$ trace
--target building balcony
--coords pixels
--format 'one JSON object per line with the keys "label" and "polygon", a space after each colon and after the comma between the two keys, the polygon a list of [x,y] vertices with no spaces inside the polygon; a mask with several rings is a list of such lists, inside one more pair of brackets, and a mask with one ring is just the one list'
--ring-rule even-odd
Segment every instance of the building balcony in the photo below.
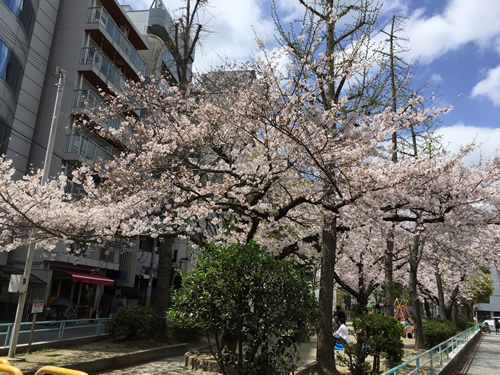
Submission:
{"label": "building balcony", "polygon": [[[96,25],[101,33],[109,37],[109,41],[125,58],[128,64],[143,75],[145,75],[146,65],[130,41],[128,40],[126,31],[121,29],[104,8],[100,7],[91,7],[88,11],[87,23],[90,25]],[[94,30],[90,30],[91,36]]]}
{"label": "building balcony", "polygon": [[64,152],[65,152],[64,160],[74,160],[82,162],[90,160],[110,160],[113,158],[112,153],[111,146],[107,147],[107,149],[94,142],[87,137],[81,134],[68,134],[66,137]]}
{"label": "building balcony", "polygon": [[[118,91],[122,91],[125,86],[126,78],[122,75],[120,70],[109,60],[99,48],[95,47],[86,47],[81,49],[81,55],[80,64],[88,66],[92,68],[104,87],[111,86]],[[97,86],[100,84],[90,77],[87,78]]]}
{"label": "building balcony", "polygon": [[[89,108],[96,108],[102,105],[103,103],[102,99],[96,94],[89,90],[74,90],[73,101],[73,109],[78,110]],[[119,129],[124,119],[118,116],[109,118],[104,122],[99,124],[104,130],[108,131],[111,129]]]}

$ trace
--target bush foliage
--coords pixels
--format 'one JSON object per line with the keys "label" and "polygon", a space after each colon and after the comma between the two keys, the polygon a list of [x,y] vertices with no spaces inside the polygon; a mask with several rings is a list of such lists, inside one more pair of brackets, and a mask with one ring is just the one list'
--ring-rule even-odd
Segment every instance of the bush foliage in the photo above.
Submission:
{"label": "bush foliage", "polygon": [[446,320],[431,320],[423,323],[424,339],[425,346],[428,348],[431,348],[452,337],[457,334],[457,330],[455,326],[452,321]]}
{"label": "bush foliage", "polygon": [[351,374],[361,375],[373,373],[378,373],[379,368],[374,367],[371,371],[369,364],[365,362],[366,358],[369,354],[377,355],[388,360],[391,366],[401,363],[404,355],[404,344],[402,338],[404,334],[404,325],[394,318],[383,314],[373,314],[369,315],[364,315],[353,320],[353,332],[356,339],[356,344],[349,345],[349,350],[345,350],[345,355],[339,355],[340,363],[346,365],[350,370]]}
{"label": "bush foliage", "polygon": [[139,306],[127,306],[119,308],[108,323],[107,325],[107,329],[109,333],[115,340],[120,341],[136,339],[155,336],[160,331],[159,320],[153,309]]}
{"label": "bush foliage", "polygon": [[183,278],[183,287],[173,295],[169,318],[175,325],[187,328],[192,327],[208,331],[215,335],[217,345],[215,356],[222,371],[232,369],[241,374],[287,374],[294,370],[298,352],[297,344],[308,339],[313,332],[313,325],[316,321],[317,313],[317,304],[312,288],[312,278],[305,268],[298,266],[287,260],[279,260],[254,243],[247,244],[234,244],[220,247],[211,244],[201,251],[196,267]]}

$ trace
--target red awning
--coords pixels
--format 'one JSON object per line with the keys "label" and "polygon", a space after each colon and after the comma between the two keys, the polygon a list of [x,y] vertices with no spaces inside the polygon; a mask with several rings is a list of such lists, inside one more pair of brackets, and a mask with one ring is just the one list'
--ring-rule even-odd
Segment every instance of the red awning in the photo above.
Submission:
{"label": "red awning", "polygon": [[72,276],[74,282],[79,282],[83,283],[92,284],[107,285],[112,286],[114,281],[111,279],[97,273],[93,273],[89,271],[71,269],[56,267],[60,270]]}

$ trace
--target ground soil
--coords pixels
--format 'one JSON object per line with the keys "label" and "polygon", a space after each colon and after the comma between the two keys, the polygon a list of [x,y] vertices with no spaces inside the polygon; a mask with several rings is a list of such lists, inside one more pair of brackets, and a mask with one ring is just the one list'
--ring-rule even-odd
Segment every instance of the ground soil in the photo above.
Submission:
{"label": "ground soil", "polygon": [[[41,350],[28,354],[19,353],[15,356],[22,360],[10,363],[17,367],[22,371],[26,371],[40,368],[48,365],[62,367],[69,367],[73,363],[84,362],[102,358],[107,358],[122,354],[159,347],[176,344],[181,341],[172,339],[166,340],[155,340],[149,339],[121,342],[117,342],[110,339],[105,339],[94,343],[81,345],[73,348],[57,349],[47,349]],[[414,340],[410,339],[403,339],[405,346],[405,354],[404,361],[412,358],[423,351],[414,351]],[[191,348],[198,348],[207,343],[202,340],[190,344]],[[310,353],[311,354],[302,360],[313,361],[316,353]],[[349,374],[348,369],[338,366],[339,371],[344,374]],[[311,343],[311,350],[315,352],[314,342],[314,338]],[[381,371],[385,368],[383,359],[381,361]],[[373,358],[369,357],[368,362]]]}
{"label": "ground soil", "polygon": [[11,365],[18,367],[22,371],[30,370],[48,365],[62,367],[75,363],[91,361],[97,359],[113,357],[119,354],[124,354],[142,350],[150,349],[180,343],[172,339],[158,340],[148,339],[120,342],[115,341],[111,339],[106,339],[91,343],[63,349],[45,349],[33,352],[29,354],[23,353],[16,354],[16,358],[21,361],[11,361]]}

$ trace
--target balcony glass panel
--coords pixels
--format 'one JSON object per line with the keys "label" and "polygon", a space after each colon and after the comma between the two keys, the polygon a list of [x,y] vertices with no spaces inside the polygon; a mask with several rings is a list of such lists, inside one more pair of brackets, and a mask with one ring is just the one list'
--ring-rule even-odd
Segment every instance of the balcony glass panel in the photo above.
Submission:
{"label": "balcony glass panel", "polygon": [[[89,90],[75,90],[73,100],[73,108],[78,109],[88,108],[100,106],[103,103],[100,97],[96,94]],[[121,125],[124,120],[121,116],[116,116],[108,119],[104,122],[99,125],[105,130],[114,129],[118,129]]]}
{"label": "balcony glass panel", "polygon": [[102,104],[102,100],[99,97],[99,96],[88,90],[75,90],[74,93],[73,104],[73,108],[86,108],[89,106],[85,103],[89,103],[93,106],[97,106],[101,104]]}
{"label": "balcony glass panel", "polygon": [[88,12],[88,23],[100,23],[119,48],[129,59],[136,68],[144,75],[145,73],[145,63],[139,55],[136,49],[135,49],[127,38],[127,35],[123,32],[109,15],[105,9],[101,7],[91,7]]}
{"label": "balcony glass panel", "polygon": [[124,86],[126,81],[122,74],[104,54],[96,47],[87,47],[82,49],[81,60],[81,64],[88,65],[92,65],[98,69],[107,79],[115,88],[121,91]]}
{"label": "balcony glass panel", "polygon": [[109,152],[86,137],[80,134],[69,134],[66,136],[65,153],[76,153],[90,160],[97,160],[99,157],[106,160],[111,160],[112,156]]}

